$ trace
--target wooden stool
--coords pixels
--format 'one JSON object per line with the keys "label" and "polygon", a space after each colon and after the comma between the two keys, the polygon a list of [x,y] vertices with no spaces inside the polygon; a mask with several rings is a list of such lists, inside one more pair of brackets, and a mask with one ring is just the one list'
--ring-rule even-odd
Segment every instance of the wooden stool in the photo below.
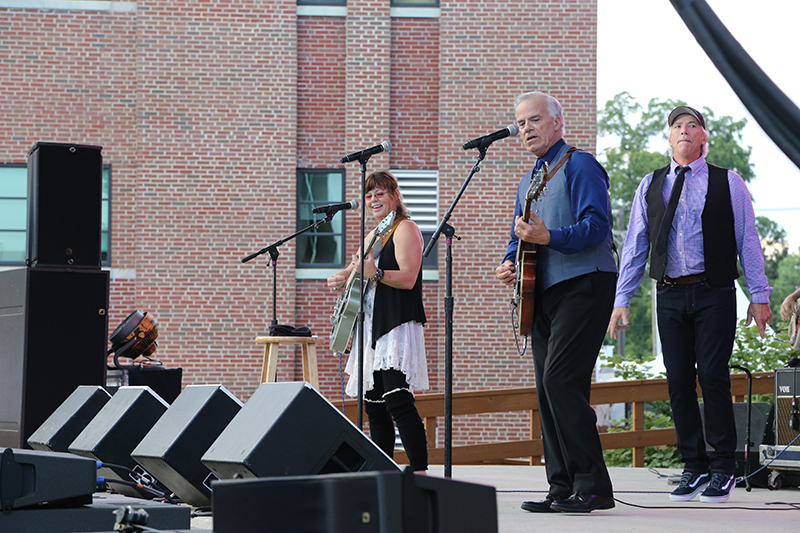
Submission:
{"label": "wooden stool", "polygon": [[318,336],[304,337],[272,336],[261,336],[255,338],[255,342],[265,344],[264,356],[260,383],[276,381],[278,347],[282,343],[302,344],[303,379],[308,382],[317,390],[319,390],[319,383],[317,363],[315,345],[318,340]]}

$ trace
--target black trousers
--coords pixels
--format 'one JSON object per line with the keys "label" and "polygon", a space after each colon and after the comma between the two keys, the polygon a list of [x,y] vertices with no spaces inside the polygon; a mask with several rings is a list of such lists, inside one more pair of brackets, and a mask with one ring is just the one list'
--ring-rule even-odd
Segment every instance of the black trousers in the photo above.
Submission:
{"label": "black trousers", "polygon": [[404,374],[397,370],[374,371],[374,388],[365,393],[364,409],[368,417],[371,440],[392,459],[395,443],[394,423],[396,425],[412,471],[428,470],[427,440],[424,425],[415,406],[415,401]]}
{"label": "black trousers", "polygon": [[[711,287],[706,281],[694,284],[672,286],[658,283],[657,290],[658,327],[662,345],[671,405],[677,436],[677,447],[688,470],[694,472],[719,472],[733,475],[735,468],[735,452],[737,440],[731,393],[729,364],[734,340],[736,324],[736,300],[734,284],[721,288]],[[705,423],[705,438],[699,410],[696,386],[698,380],[703,392]],[[713,450],[710,454],[706,452],[706,440]]]}
{"label": "black trousers", "polygon": [[556,284],[534,298],[534,323],[531,337],[546,470],[550,494],[564,499],[577,491],[603,496],[613,496],[613,488],[602,454],[602,448],[596,425],[596,415],[590,404],[591,377],[605,334],[613,305],[616,282],[616,273],[594,272]]}

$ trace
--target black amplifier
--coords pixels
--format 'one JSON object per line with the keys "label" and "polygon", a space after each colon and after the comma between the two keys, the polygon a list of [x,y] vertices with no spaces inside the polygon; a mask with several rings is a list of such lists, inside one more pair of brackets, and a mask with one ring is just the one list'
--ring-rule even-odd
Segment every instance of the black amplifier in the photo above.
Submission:
{"label": "black amplifier", "polygon": [[775,434],[777,446],[787,445],[800,446],[800,438],[794,441],[800,433],[800,394],[800,367],[793,368],[780,368],[775,370]]}

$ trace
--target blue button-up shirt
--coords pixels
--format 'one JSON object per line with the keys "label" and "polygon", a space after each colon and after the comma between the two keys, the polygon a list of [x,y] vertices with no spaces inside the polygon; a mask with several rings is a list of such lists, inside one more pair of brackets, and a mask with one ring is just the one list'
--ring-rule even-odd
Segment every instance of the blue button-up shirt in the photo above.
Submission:
{"label": "blue button-up shirt", "polygon": [[[690,164],[668,238],[666,276],[675,278],[704,272],[704,251],[701,215],[704,209],[708,187],[708,166],[703,156]],[[772,290],[765,275],[763,253],[755,225],[755,217],[749,192],[743,179],[735,172],[728,170],[728,179],[734,218],[735,239],[739,258],[753,303],[768,303]],[[634,197],[627,235],[621,256],[621,266],[614,307],[628,307],[631,298],[642,279],[650,248],[646,195],[654,174],[650,173],[641,182]],[[676,176],[677,163],[672,159],[670,169],[664,180],[662,191],[663,200],[667,204]]]}
{"label": "blue button-up shirt", "polygon": [[[605,170],[592,155],[580,151],[572,154],[566,168],[566,183],[569,194],[572,211],[576,221],[574,225],[558,228],[548,228],[550,235],[550,243],[548,247],[561,253],[572,254],[599,244],[607,237],[610,223],[609,201],[608,197],[609,179]],[[504,261],[515,261],[518,245],[518,238],[514,229],[516,217],[521,216],[524,206],[517,200],[510,230],[510,237]],[[560,138],[541,159],[551,168],[559,161],[551,161],[566,142]],[[531,182],[523,179],[519,184],[517,198],[523,198]]]}

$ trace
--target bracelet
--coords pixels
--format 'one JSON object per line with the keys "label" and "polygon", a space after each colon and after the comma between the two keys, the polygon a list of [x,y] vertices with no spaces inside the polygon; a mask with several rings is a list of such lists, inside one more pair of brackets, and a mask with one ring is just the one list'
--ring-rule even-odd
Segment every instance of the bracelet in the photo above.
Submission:
{"label": "bracelet", "polygon": [[380,281],[384,276],[384,272],[385,273],[382,269],[378,268],[375,275],[373,279],[376,283]]}

